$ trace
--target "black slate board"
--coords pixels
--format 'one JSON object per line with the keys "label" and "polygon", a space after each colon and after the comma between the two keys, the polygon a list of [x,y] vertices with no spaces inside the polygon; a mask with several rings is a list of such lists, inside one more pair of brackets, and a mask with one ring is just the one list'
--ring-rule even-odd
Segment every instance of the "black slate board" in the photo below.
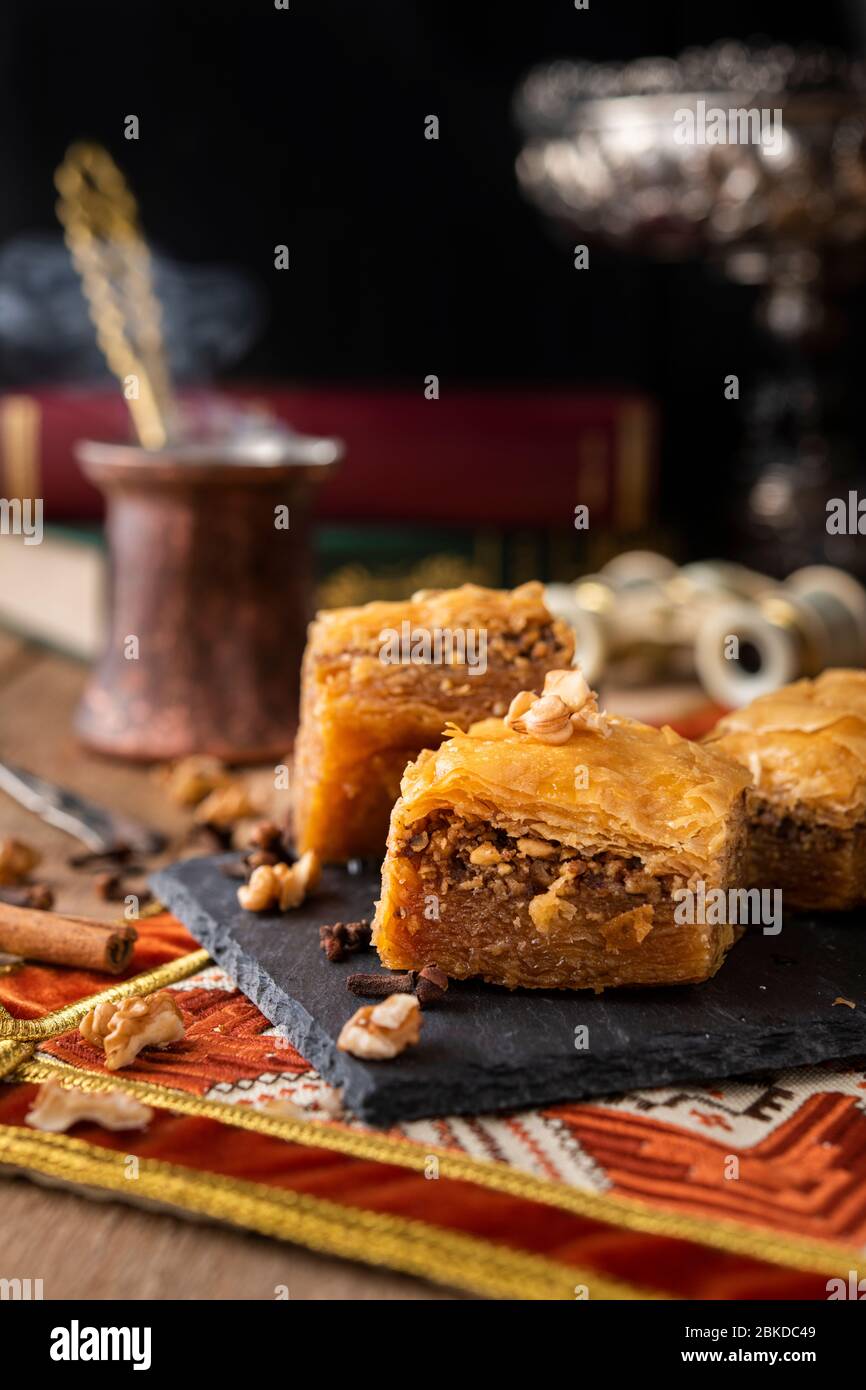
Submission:
{"label": "black slate board", "polygon": [[[225,857],[188,860],[153,875],[154,891],[328,1082],[342,1086],[345,1106],[365,1121],[380,1126],[426,1116],[518,1108],[688,1081],[716,1080],[752,1072],[849,1056],[866,1050],[866,927],[860,914],[790,919],[776,937],[753,928],[735,947],[717,977],[701,986],[593,993],[508,991],[476,983],[451,983],[444,1003],[425,1012],[420,1044],[389,1062],[365,1063],[337,1050],[334,1043],[345,1020],[365,1001],[347,993],[345,981],[350,972],[382,970],[374,951],[355,954],[342,963],[329,963],[319,946],[320,925],[370,916],[379,888],[379,873],[327,868],[315,896],[287,917],[245,913],[237,904],[237,883],[220,872]],[[575,1049],[575,1028],[589,1027],[588,1050]],[[855,1010],[833,1003],[840,996],[857,1002]]]}

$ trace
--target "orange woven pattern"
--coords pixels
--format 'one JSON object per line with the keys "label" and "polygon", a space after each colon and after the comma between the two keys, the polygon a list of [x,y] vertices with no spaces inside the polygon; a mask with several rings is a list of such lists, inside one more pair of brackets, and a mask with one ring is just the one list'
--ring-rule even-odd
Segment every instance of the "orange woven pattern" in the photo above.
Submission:
{"label": "orange woven pattern", "polygon": [[[147,1132],[111,1135],[92,1125],[78,1125],[73,1134],[98,1150],[132,1154],[230,1184],[256,1184],[266,1190],[416,1224],[448,1236],[471,1236],[485,1248],[541,1259],[582,1279],[657,1295],[696,1298],[825,1298],[828,1275],[845,1273],[866,1243],[866,1077],[860,1063],[830,1065],[713,1087],[676,1087],[504,1116],[455,1117],[409,1123],[381,1136],[350,1120],[327,1119],[328,1087],[218,967],[210,966],[172,987],[187,1024],[186,1039],[161,1050],[149,1049],[120,1075],[120,1084],[144,1086],[157,1110]],[[105,987],[105,978],[47,967],[23,966],[0,978],[0,999],[18,1017],[41,1017],[49,998],[54,1009]],[[69,1065],[82,1086],[119,1083],[74,1029],[41,1043],[29,1066]],[[138,969],[171,960],[197,944],[166,913],[142,923]],[[0,1089],[0,1134],[19,1134],[34,1088],[13,1074]],[[271,1099],[289,1099],[318,1123],[294,1126],[293,1138],[257,1131],[248,1122],[268,1115]],[[436,1182],[424,1170],[437,1155],[444,1156]]]}

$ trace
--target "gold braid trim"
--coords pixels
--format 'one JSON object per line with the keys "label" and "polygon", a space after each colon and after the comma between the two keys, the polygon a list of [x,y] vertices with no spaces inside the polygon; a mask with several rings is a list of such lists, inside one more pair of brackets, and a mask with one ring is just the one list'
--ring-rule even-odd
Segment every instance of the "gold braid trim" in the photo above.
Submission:
{"label": "gold braid trim", "polygon": [[35,1043],[17,1042],[10,1040],[1,1040],[0,1045],[0,1080],[18,1068],[20,1064],[30,1058],[35,1049]]}
{"label": "gold braid trim", "polygon": [[210,956],[206,950],[201,949],[141,973],[127,980],[111,986],[88,997],[62,1007],[35,1020],[17,1020],[12,1018],[4,1008],[0,1005],[0,1038],[41,1041],[54,1037],[75,1027],[89,1010],[104,1001],[118,1002],[132,995],[151,992],[175,984],[202,969],[210,962]]}
{"label": "gold braid trim", "polygon": [[660,1211],[639,1200],[608,1194],[587,1192],[495,1162],[371,1131],[359,1131],[337,1124],[269,1116],[266,1111],[203,1098],[156,1084],[83,1071],[50,1058],[24,1061],[8,1082],[43,1082],[62,1075],[62,1083],[90,1091],[122,1089],[154,1107],[202,1117],[289,1142],[339,1152],[350,1157],[423,1172],[430,1154],[439,1159],[440,1177],[469,1183],[522,1200],[543,1204],[578,1216],[642,1234],[687,1241],[693,1244],[803,1272],[836,1275],[841,1267],[854,1268],[862,1258],[862,1250],[815,1239],[792,1237],[725,1218],[697,1217],[673,1211]]}
{"label": "gold braid trim", "polygon": [[274,1238],[293,1241],[315,1251],[385,1267],[458,1289],[498,1299],[574,1300],[576,1285],[586,1285],[591,1297],[605,1299],[653,1299],[654,1294],[575,1267],[415,1220],[343,1206],[334,1202],[153,1160],[138,1159],[138,1177],[129,1176],[128,1156],[63,1135],[39,1133],[17,1127],[0,1127],[0,1163],[52,1178],[192,1212]]}

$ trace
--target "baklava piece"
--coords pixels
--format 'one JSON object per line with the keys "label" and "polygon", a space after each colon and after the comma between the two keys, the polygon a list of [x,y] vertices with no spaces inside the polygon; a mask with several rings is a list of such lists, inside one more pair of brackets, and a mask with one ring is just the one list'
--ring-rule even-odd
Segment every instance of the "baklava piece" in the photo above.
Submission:
{"label": "baklava piece", "polygon": [[866,671],[828,670],[814,680],[802,679],[723,717],[706,741],[747,767],[754,784],[746,796],[750,837],[747,871],[751,886],[781,889],[784,906],[799,909],[848,909],[866,903]]}
{"label": "baklava piece", "polygon": [[542,699],[518,695],[506,721],[490,719],[451,737],[436,751],[425,751],[406,772],[392,818],[373,938],[384,966],[405,971],[434,963],[454,979],[477,977],[502,986],[573,989],[703,982],[717,971],[735,937],[731,925],[684,920],[682,890],[727,889],[738,884],[744,845],[744,794],[749,776],[733,762],[663,729],[600,714],[578,671],[550,673]]}
{"label": "baklava piece", "polygon": [[553,618],[544,603],[542,585],[530,582],[508,593],[469,585],[453,590],[420,592],[406,602],[378,602],[359,607],[321,612],[311,626],[302,669],[301,717],[295,757],[294,826],[297,851],[314,850],[323,861],[336,861],[384,853],[389,818],[406,764],[425,748],[438,748],[447,722],[464,729],[482,717],[505,713],[514,694],[525,687],[541,688],[548,670],[571,663],[574,636],[566,624]]}

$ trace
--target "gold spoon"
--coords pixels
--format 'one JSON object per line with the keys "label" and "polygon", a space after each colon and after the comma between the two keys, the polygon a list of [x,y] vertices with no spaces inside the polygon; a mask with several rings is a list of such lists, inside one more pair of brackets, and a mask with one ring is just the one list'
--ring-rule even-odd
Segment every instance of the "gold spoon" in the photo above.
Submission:
{"label": "gold spoon", "polygon": [[104,147],[89,143],[71,144],[54,177],[59,196],[56,209],[75,268],[80,276],[99,344],[109,368],[120,383],[140,445],[147,449],[161,449],[166,443],[173,410],[171,386],[161,325],[161,310],[153,289],[150,252],[140,229],[137,204],[121,172]]}

